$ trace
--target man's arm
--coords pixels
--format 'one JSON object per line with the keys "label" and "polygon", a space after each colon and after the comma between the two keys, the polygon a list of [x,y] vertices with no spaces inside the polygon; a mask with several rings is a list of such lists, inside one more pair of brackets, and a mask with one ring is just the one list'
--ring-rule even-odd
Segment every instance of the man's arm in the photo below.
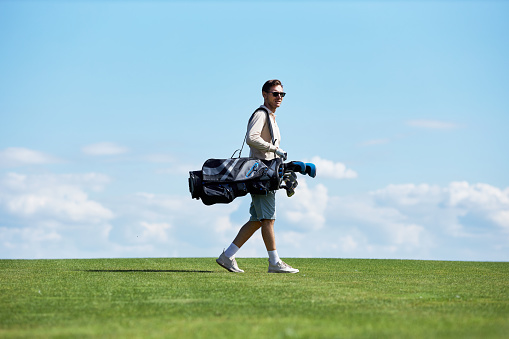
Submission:
{"label": "man's arm", "polygon": [[260,110],[255,113],[248,126],[248,130],[246,143],[251,147],[264,152],[274,152],[278,149],[276,146],[262,138],[262,132],[264,127],[266,123],[266,119],[267,115],[264,111]]}

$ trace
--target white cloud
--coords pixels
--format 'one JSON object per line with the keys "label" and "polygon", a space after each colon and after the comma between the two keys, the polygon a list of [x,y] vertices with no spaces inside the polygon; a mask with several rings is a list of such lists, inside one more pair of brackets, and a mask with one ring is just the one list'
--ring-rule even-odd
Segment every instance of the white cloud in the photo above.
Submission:
{"label": "white cloud", "polygon": [[343,163],[330,161],[330,160],[323,159],[318,156],[314,156],[310,162],[316,164],[317,177],[329,178],[336,179],[348,179],[357,178],[357,173],[351,169],[347,169]]}
{"label": "white cloud", "polygon": [[127,153],[128,149],[122,146],[109,142],[103,142],[84,146],[82,149],[83,152],[88,155],[100,156],[109,155],[115,155]]}
{"label": "white cloud", "polygon": [[[278,194],[278,218],[276,222],[276,239],[281,257],[335,257],[470,260],[509,260],[509,189],[503,190],[490,185],[453,182],[445,186],[422,184],[391,185],[373,192],[344,196],[333,194],[318,180],[301,176],[294,197],[287,198],[283,189]],[[230,244],[248,217],[249,197],[242,197],[227,205],[205,206],[188,195],[166,195],[143,192],[103,202],[89,196],[90,192],[103,190],[110,178],[100,174],[48,175],[32,175],[9,173],[0,178],[0,257],[17,258],[72,257],[152,257],[185,256],[214,257]],[[239,252],[238,257],[267,255],[261,236],[258,231]]]}
{"label": "white cloud", "polygon": [[365,251],[364,255],[356,255],[363,257],[381,257],[392,255],[396,252],[404,253],[412,249],[418,251],[429,242],[423,227],[393,206],[383,206],[378,204],[369,196],[364,195],[357,197],[336,197],[331,199],[327,213],[327,226],[336,225],[341,229],[344,227],[341,239],[348,238],[350,243],[356,243],[355,253]]}
{"label": "white cloud", "polygon": [[[390,185],[385,188],[370,193],[351,196],[331,196],[327,190],[321,191],[322,198],[317,198],[318,184],[311,186],[311,182],[301,190],[298,186],[295,196],[283,202],[278,213],[282,213],[283,217],[278,219],[280,232],[275,235],[290,238],[277,241],[282,247],[284,255],[292,256],[382,258],[388,258],[464,260],[508,260],[509,246],[509,189],[503,190],[484,184],[471,184],[463,182],[453,182],[446,186],[423,184]],[[321,227],[312,227],[317,223]],[[298,196],[300,201],[293,199]]]}
{"label": "white cloud", "polygon": [[398,185],[389,185],[385,188],[369,193],[377,199],[377,201],[382,202],[387,205],[396,206],[426,205],[431,204],[435,205],[441,199],[442,191],[441,187],[425,184],[416,185],[414,184],[402,184]]}
{"label": "white cloud", "polygon": [[92,173],[83,175],[26,175],[14,173],[7,173],[0,181],[0,204],[10,213],[22,217],[31,218],[54,219],[66,222],[85,222],[96,223],[113,218],[113,213],[97,202],[90,200],[81,186],[85,185],[97,190],[101,189],[108,178],[102,175]]}
{"label": "white cloud", "polygon": [[150,240],[151,241],[164,242],[168,240],[167,230],[171,229],[171,225],[167,223],[150,223],[141,221],[140,224],[143,228],[142,237],[144,241]]}
{"label": "white cloud", "polygon": [[358,242],[356,241],[352,235],[347,235],[349,236],[340,237],[339,240],[338,246],[340,247],[343,252],[349,252],[357,250],[359,246]]}
{"label": "white cloud", "polygon": [[112,211],[101,203],[90,198],[88,191],[101,191],[109,180],[107,176],[95,173],[56,175],[58,174],[30,175],[15,173],[9,173],[0,177],[0,254],[1,258],[76,258],[104,256],[111,252],[112,245],[108,240],[111,229],[110,221],[115,217]]}
{"label": "white cloud", "polygon": [[15,167],[27,165],[32,165],[54,163],[60,161],[54,157],[41,152],[32,150],[25,148],[11,147],[0,151],[0,167],[6,168],[11,167]]}
{"label": "white cloud", "polygon": [[130,255],[147,256],[209,256],[213,253],[219,255],[221,249],[228,246],[234,238],[241,225],[232,221],[232,215],[241,205],[240,199],[226,205],[220,204],[212,206],[206,206],[200,201],[192,200],[190,194],[185,196],[175,196],[142,192],[127,197],[112,207],[117,217],[114,224],[119,226],[114,229],[112,239],[120,243],[125,247],[137,246],[130,251]]}
{"label": "white cloud", "polygon": [[466,214],[472,214],[480,216],[489,220],[509,233],[509,193],[507,190],[503,191],[495,187],[485,184],[480,183],[472,185],[466,182],[455,182],[450,184],[446,191],[448,198],[448,202],[451,206],[459,208]]}
{"label": "white cloud", "polygon": [[407,125],[414,127],[429,129],[438,129],[442,130],[459,128],[461,126],[459,125],[454,123],[442,121],[434,120],[412,120],[407,122]]}
{"label": "white cloud", "polygon": [[448,194],[450,204],[454,206],[463,206],[471,208],[481,208],[487,210],[497,210],[504,207],[509,210],[509,195],[507,191],[503,191],[495,187],[485,184],[480,183],[471,185],[467,182],[452,182],[446,190]]}
{"label": "white cloud", "polygon": [[27,259],[72,258],[85,258],[112,257],[114,253],[115,244],[109,242],[108,237],[112,227],[106,223],[81,225],[76,224],[70,225],[67,223],[33,221],[29,223],[21,225],[18,220],[16,227],[10,226],[0,226],[0,258]]}
{"label": "white cloud", "polygon": [[321,184],[316,185],[314,188],[309,188],[305,179],[300,179],[294,195],[289,198],[282,196],[286,192],[282,189],[277,199],[281,199],[281,208],[283,216],[293,225],[305,230],[317,230],[323,227],[326,220],[325,215],[325,211],[327,207],[328,197],[327,188]]}
{"label": "white cloud", "polygon": [[[507,190],[503,190],[489,185],[480,183],[476,184],[470,184],[466,182],[452,182],[446,187],[425,184],[417,185],[413,184],[399,185],[390,185],[384,189],[373,192],[372,195],[379,204],[392,206],[413,215],[420,213],[424,217],[426,214],[431,215],[444,215],[444,212],[448,212],[456,219],[461,217],[474,216],[486,221],[490,221],[495,225],[505,230],[509,231],[509,221],[507,218],[507,211],[509,211],[509,195]],[[453,224],[459,225],[459,220]],[[448,225],[452,224],[448,219]]]}

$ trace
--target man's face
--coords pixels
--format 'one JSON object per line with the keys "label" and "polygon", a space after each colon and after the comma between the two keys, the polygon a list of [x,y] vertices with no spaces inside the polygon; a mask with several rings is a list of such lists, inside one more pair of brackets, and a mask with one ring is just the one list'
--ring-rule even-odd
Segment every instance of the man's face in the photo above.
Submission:
{"label": "man's face", "polygon": [[281,85],[277,85],[270,88],[269,92],[262,92],[262,94],[264,98],[264,105],[270,109],[274,112],[281,104],[283,99],[283,95],[276,95],[275,97],[273,93],[281,93],[283,92],[283,88]]}

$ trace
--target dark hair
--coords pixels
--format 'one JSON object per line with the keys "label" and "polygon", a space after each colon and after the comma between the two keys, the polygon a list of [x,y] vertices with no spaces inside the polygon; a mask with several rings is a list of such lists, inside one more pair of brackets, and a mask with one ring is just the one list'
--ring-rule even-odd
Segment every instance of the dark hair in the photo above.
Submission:
{"label": "dark hair", "polygon": [[283,87],[283,86],[280,80],[274,79],[272,80],[270,80],[266,81],[262,88],[262,92],[269,92],[269,91],[273,86],[277,86],[279,85]]}

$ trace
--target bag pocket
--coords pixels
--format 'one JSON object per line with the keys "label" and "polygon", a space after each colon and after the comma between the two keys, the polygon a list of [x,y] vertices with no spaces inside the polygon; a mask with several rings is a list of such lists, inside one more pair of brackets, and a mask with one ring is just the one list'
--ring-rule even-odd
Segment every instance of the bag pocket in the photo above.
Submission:
{"label": "bag pocket", "polygon": [[235,197],[241,197],[247,195],[248,191],[247,186],[245,183],[234,183],[233,185],[232,183],[233,190]]}
{"label": "bag pocket", "polygon": [[218,203],[224,203],[226,204],[232,202],[235,198],[233,190],[229,185],[215,184],[207,184],[203,186],[203,191],[202,200],[205,205],[212,205]]}
{"label": "bag pocket", "polygon": [[188,180],[189,186],[189,190],[191,194],[193,199],[199,199],[199,198],[202,194],[202,171],[191,171],[189,172],[190,176]]}

